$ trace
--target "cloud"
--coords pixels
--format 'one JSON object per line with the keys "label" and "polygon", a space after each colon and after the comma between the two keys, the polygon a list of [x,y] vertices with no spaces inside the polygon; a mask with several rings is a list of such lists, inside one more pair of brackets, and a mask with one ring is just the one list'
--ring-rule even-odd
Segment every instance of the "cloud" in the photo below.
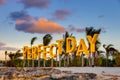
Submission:
{"label": "cloud", "polygon": [[6,46],[5,45],[5,44],[1,42],[0,43],[0,47]]}
{"label": "cloud", "polygon": [[85,28],[87,27],[76,27],[72,25],[69,25],[67,29],[68,31],[77,32],[85,32]]}
{"label": "cloud", "polygon": [[65,20],[67,16],[71,14],[72,12],[73,11],[66,9],[62,9],[64,10],[57,10],[53,13],[52,14],[55,19],[60,20]]}
{"label": "cloud", "polygon": [[106,16],[102,15],[99,15],[98,18],[104,18]]}
{"label": "cloud", "polygon": [[[66,28],[67,31],[74,32],[85,32],[86,31],[86,27],[76,27],[72,25],[69,25],[68,28]],[[100,27],[97,29],[101,29],[102,34],[103,33],[106,33],[106,28],[104,27]]]}
{"label": "cloud", "polygon": [[26,11],[17,11],[10,13],[9,18],[16,22],[16,27],[15,25],[16,30],[25,32],[30,33],[59,33],[64,32],[65,28],[57,23],[46,19],[46,18],[33,17],[29,15]]}
{"label": "cloud", "polygon": [[33,8],[31,7],[38,8],[48,8],[50,3],[50,0],[19,0],[21,1],[19,2],[23,4],[25,8]]}
{"label": "cloud", "polygon": [[19,49],[12,47],[0,47],[0,50],[9,51],[17,51]]}
{"label": "cloud", "polygon": [[40,18],[42,19],[36,20],[33,19],[29,20],[29,22],[25,20],[17,20],[16,23],[16,30],[21,31],[22,31],[30,33],[59,33],[64,32],[65,28],[62,26],[52,21],[50,21],[44,18]]}
{"label": "cloud", "polygon": [[4,5],[6,2],[6,0],[0,0],[0,5]]}
{"label": "cloud", "polygon": [[16,12],[11,12],[9,16],[10,19],[14,20],[14,21],[19,19],[22,20],[28,20],[32,17],[25,11],[14,11]]}
{"label": "cloud", "polygon": [[19,50],[17,48],[13,47],[6,47],[6,44],[1,42],[0,43],[0,50],[5,50],[14,51]]}

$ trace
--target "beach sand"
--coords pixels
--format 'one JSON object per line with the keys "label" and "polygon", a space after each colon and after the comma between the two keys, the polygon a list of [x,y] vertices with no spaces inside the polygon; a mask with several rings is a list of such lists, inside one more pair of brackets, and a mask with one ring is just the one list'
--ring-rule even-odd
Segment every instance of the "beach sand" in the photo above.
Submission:
{"label": "beach sand", "polygon": [[58,69],[62,71],[72,71],[74,73],[93,73],[97,74],[97,80],[120,80],[120,67],[59,67],[55,68]]}
{"label": "beach sand", "polygon": [[[32,67],[27,68],[29,67],[22,68],[18,67],[20,68],[10,67],[0,67],[0,80],[21,80],[25,78],[27,79],[25,80],[33,80],[31,79],[38,80],[54,80],[54,79],[50,79],[51,75],[52,77],[53,78],[57,78],[61,77],[62,78],[63,76],[66,77],[66,75],[68,79],[64,79],[67,80],[78,80],[80,79],[85,80],[85,79],[82,79],[87,76],[88,77],[94,76],[94,79],[86,79],[88,80],[120,80],[120,67],[51,67],[53,68],[49,67],[31,68]],[[79,75],[79,79],[71,79],[69,77],[71,76],[75,75],[73,76],[78,75],[77,78]],[[11,78],[12,79],[7,79],[7,78]],[[60,79],[58,80],[62,80],[62,79]],[[59,79],[55,79],[57,80]]]}

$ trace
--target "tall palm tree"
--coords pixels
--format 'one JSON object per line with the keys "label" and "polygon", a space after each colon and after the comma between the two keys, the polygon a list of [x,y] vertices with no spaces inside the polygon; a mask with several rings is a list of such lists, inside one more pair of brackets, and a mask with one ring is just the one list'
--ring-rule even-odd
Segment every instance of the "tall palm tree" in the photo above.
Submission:
{"label": "tall palm tree", "polygon": [[[31,48],[32,48],[33,45],[36,39],[37,39],[37,37],[34,37],[31,39],[31,43],[30,44],[31,44]],[[31,54],[32,55],[32,67],[34,67],[34,58],[33,55]],[[29,67],[29,60],[28,60],[28,67]],[[32,49],[31,49],[32,50]],[[32,51],[31,52],[32,52]]]}
{"label": "tall palm tree", "polygon": [[[71,34],[68,33],[68,32],[64,32],[66,33],[63,35],[64,42],[63,43],[63,47],[64,59],[64,66],[66,66],[66,62],[68,67],[69,65],[69,53],[66,54],[66,39],[69,37],[73,37],[71,32]],[[66,61],[67,58],[67,63]]]}
{"label": "tall palm tree", "polygon": [[[41,53],[39,53],[38,62],[38,67],[40,67],[40,63],[41,57]],[[42,45],[39,45],[40,48]]]}
{"label": "tall palm tree", "polygon": [[5,65],[7,65],[7,51],[5,51]]}
{"label": "tall palm tree", "polygon": [[[46,34],[43,38],[43,45],[45,46],[49,45],[52,39],[52,36],[50,34]],[[46,62],[44,58],[44,62],[43,66],[45,67],[46,66]]]}
{"label": "tall palm tree", "polygon": [[[95,33],[96,34],[100,34],[101,30],[102,29],[95,29],[92,27],[86,27],[86,31],[85,29],[86,33],[86,37],[87,36],[89,35],[93,37]],[[92,66],[94,66],[95,53],[92,53]],[[90,55],[91,57],[91,53],[90,51],[88,58],[89,62],[89,66],[91,66],[91,60]],[[98,40],[97,40],[95,44],[96,50],[97,51],[98,50],[98,46],[96,45],[100,44]],[[88,49],[90,50],[90,44],[88,40],[87,39],[89,47]]]}
{"label": "tall palm tree", "polygon": [[117,49],[114,48],[112,44],[106,45],[105,43],[103,46],[106,52],[106,67],[108,67],[108,58],[112,51],[112,54],[114,52],[118,52]]}

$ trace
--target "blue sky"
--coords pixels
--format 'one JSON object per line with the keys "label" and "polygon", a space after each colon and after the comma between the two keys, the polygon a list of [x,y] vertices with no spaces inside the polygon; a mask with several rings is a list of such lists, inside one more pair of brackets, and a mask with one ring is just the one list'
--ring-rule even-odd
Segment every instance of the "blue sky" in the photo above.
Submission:
{"label": "blue sky", "polygon": [[[85,39],[85,30],[84,32],[85,27],[89,27],[92,26],[97,29],[100,28],[103,30],[99,37],[102,44],[114,44],[115,48],[120,49],[120,36],[119,38],[120,30],[120,0],[0,0],[0,49],[1,51],[10,50],[16,50],[16,48],[21,48],[25,45],[30,45],[30,42],[31,38],[35,36],[38,37],[37,42],[36,40],[35,45],[42,43],[42,37],[47,33],[48,33],[52,34],[53,38],[52,44],[53,43],[58,39],[62,39],[62,35],[66,30],[73,34],[77,39],[79,41],[80,37]],[[75,29],[71,31],[71,27]]]}

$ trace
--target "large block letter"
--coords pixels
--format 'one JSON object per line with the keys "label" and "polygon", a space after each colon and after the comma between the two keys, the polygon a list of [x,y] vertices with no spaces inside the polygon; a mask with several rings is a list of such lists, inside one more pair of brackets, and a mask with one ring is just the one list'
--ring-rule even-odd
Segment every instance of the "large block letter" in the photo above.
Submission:
{"label": "large block letter", "polygon": [[83,52],[84,54],[88,55],[88,50],[86,45],[84,41],[84,39],[81,39],[76,53],[76,57],[77,56],[81,55],[79,54]]}
{"label": "large block letter", "polygon": [[65,40],[56,40],[56,41],[58,44],[58,54],[62,54],[62,42]]}
{"label": "large block letter", "polygon": [[75,50],[76,46],[76,41],[74,37],[68,37],[66,40],[66,53],[71,53]]}
{"label": "large block letter", "polygon": [[95,44],[98,37],[98,34],[94,34],[93,39],[91,36],[87,36],[87,38],[90,44],[90,52],[95,52]]}

